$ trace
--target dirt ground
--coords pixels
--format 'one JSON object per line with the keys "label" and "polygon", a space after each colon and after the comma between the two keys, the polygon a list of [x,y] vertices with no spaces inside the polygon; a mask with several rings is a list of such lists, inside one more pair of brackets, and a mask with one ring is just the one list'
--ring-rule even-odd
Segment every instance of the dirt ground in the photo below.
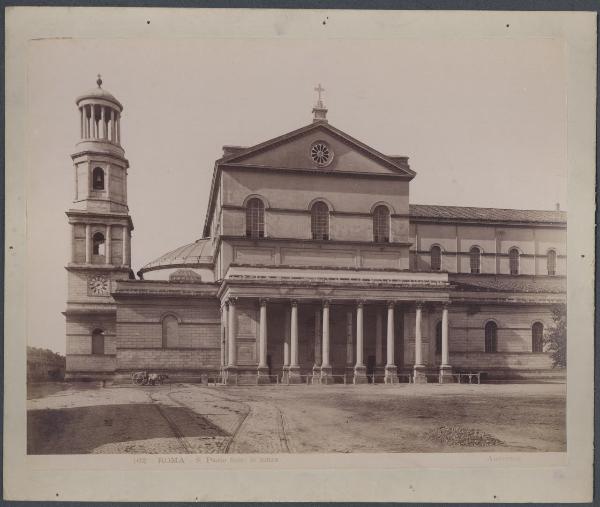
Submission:
{"label": "dirt ground", "polygon": [[177,384],[153,387],[116,386],[103,388],[100,384],[65,383],[28,386],[28,454],[145,453],[177,454],[182,453],[379,452],[505,452],[566,451],[565,415],[566,407],[566,384],[460,385],[402,385],[213,387],[191,384]]}

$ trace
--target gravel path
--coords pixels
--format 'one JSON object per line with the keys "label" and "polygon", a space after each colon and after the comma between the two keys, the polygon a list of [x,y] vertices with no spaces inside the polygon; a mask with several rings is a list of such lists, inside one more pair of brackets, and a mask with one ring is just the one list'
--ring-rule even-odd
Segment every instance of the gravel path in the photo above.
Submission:
{"label": "gravel path", "polygon": [[535,385],[411,385],[210,387],[193,384],[180,384],[151,387],[106,387],[66,384],[50,386],[46,391],[38,385],[28,401],[28,453],[33,454],[142,453],[180,454],[184,453],[387,452],[471,452],[566,451],[565,417],[566,405],[566,386],[559,384]]}

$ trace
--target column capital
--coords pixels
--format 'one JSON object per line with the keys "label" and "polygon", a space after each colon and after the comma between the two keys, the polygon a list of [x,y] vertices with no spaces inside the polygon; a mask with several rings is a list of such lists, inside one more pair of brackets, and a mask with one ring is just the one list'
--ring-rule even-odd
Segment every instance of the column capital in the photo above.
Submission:
{"label": "column capital", "polygon": [[423,309],[426,303],[425,301],[416,301],[415,304],[415,308],[419,310]]}
{"label": "column capital", "polygon": [[292,299],[290,302],[291,306],[293,307],[297,307],[298,305],[298,301],[296,299]]}
{"label": "column capital", "polygon": [[330,300],[326,299],[322,301],[322,306],[328,308],[329,308],[330,304]]}
{"label": "column capital", "polygon": [[367,302],[363,299],[360,299],[356,301],[357,308],[358,307],[362,308],[366,303]]}
{"label": "column capital", "polygon": [[226,301],[225,303],[226,305],[235,306],[235,305],[237,302],[238,298],[236,297],[229,297]]}
{"label": "column capital", "polygon": [[386,307],[387,305],[388,309],[392,308],[392,310],[395,306],[395,301],[390,300],[386,302]]}
{"label": "column capital", "polygon": [[451,306],[451,302],[449,301],[445,301],[443,302],[442,303],[442,308],[444,309],[448,309],[449,306]]}
{"label": "column capital", "polygon": [[269,302],[269,298],[260,298],[259,301],[260,306],[267,306],[265,305]]}

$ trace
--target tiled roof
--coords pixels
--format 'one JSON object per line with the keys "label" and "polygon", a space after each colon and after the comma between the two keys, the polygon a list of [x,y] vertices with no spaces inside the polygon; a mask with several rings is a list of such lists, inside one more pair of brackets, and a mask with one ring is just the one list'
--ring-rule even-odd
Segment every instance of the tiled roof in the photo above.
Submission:
{"label": "tiled roof", "polygon": [[152,271],[152,270],[179,267],[192,267],[200,265],[212,265],[213,259],[213,249],[212,238],[202,238],[193,243],[182,246],[165,254],[142,267],[141,272]]}
{"label": "tiled roof", "polygon": [[429,205],[416,204],[409,205],[409,213],[411,218],[426,218],[452,220],[470,220],[481,221],[514,222],[557,223],[566,223],[567,219],[567,213],[563,211],[530,210],[492,208]]}
{"label": "tiled roof", "polygon": [[449,281],[460,291],[490,291],[532,293],[566,293],[566,278],[559,276],[537,276],[519,275],[515,276],[507,275],[485,275],[457,274],[449,273]]}

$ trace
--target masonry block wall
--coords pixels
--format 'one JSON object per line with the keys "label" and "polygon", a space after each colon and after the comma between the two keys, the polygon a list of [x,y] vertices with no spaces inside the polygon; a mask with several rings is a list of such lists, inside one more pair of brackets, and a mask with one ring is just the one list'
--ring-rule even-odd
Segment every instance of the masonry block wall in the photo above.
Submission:
{"label": "masonry block wall", "polygon": [[549,249],[557,253],[556,264],[556,275],[566,275],[566,229],[536,226],[522,226],[464,225],[457,223],[425,223],[413,221],[410,226],[410,239],[412,243],[410,251],[411,269],[418,270],[431,270],[431,248],[435,245],[442,249],[442,270],[450,272],[470,273],[470,262],[469,251],[474,245],[481,249],[481,273],[496,274],[510,274],[509,250],[515,246],[520,252],[520,274],[537,275],[547,275],[547,257]]}
{"label": "masonry block wall", "polygon": [[[541,322],[546,330],[552,325],[552,314],[549,306],[539,305],[508,305],[480,305],[476,306],[452,305],[449,311],[449,338],[450,364],[456,369],[482,370],[499,369],[535,370],[552,368],[552,361],[547,352],[537,353],[532,352],[532,328],[534,323]],[[422,315],[422,357],[427,366],[436,366],[440,364],[440,356],[436,352],[436,326],[441,320],[441,309],[433,306],[425,306]],[[405,312],[405,351],[404,360],[407,365],[414,364],[415,345],[415,318],[414,311]],[[497,352],[485,352],[485,326],[490,320],[498,325],[497,338]]]}
{"label": "masonry block wall", "polygon": [[[66,324],[66,364],[67,378],[81,377],[112,374],[115,370],[116,344],[115,316],[113,310],[113,314],[107,312],[84,315],[67,315]],[[104,344],[103,350],[92,350],[92,337],[95,330],[103,330]]]}
{"label": "masonry block wall", "polygon": [[221,348],[220,339],[220,310],[218,301],[215,297],[206,298],[147,296],[134,299],[124,298],[119,304],[117,312],[117,371],[122,372],[147,369],[175,373],[199,373],[203,371],[218,371],[220,367]]}

